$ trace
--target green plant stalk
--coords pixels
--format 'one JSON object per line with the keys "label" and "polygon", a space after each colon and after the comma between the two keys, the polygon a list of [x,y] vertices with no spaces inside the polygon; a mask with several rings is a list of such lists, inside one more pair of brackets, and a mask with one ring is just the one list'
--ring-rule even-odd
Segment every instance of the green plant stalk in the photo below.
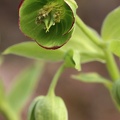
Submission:
{"label": "green plant stalk", "polygon": [[54,95],[55,93],[55,88],[57,83],[60,76],[64,70],[65,69],[65,65],[64,64],[61,66],[60,67],[53,78],[52,82],[51,83],[48,91],[48,95]]}
{"label": "green plant stalk", "polygon": [[0,112],[3,113],[3,114],[6,119],[7,120],[20,120],[19,116],[17,115],[16,114],[9,105],[6,101],[2,101],[0,104]]}
{"label": "green plant stalk", "polygon": [[82,30],[85,35],[86,33],[86,36],[92,40],[96,45],[101,46],[102,42],[103,41],[99,41],[98,38],[97,38],[91,34],[91,32],[89,28],[87,28],[89,27],[85,25],[83,21],[78,17],[80,16],[76,16],[76,25]]}
{"label": "green plant stalk", "polygon": [[119,79],[120,77],[119,70],[117,66],[114,58],[112,54],[108,49],[104,49],[104,51],[106,59],[106,66],[110,75],[111,75],[112,80],[115,81]]}
{"label": "green plant stalk", "polygon": [[105,45],[104,41],[98,40],[100,39],[96,37],[92,34],[91,33],[89,29],[88,28],[78,16],[76,16],[76,23],[81,30],[85,33],[87,37],[91,39],[94,43],[102,49],[105,55],[106,62],[106,66],[109,73],[113,81],[118,80],[120,77],[119,70],[117,66],[114,58],[111,52],[107,49],[107,45]]}

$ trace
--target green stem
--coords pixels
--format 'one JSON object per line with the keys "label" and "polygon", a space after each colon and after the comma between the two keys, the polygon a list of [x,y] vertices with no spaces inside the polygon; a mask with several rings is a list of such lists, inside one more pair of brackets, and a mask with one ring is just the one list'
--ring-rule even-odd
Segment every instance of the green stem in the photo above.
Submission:
{"label": "green stem", "polygon": [[90,30],[77,15],[76,17],[76,23],[79,28],[83,31],[86,36],[90,39],[98,46],[104,51],[106,63],[106,66],[111,77],[114,81],[119,79],[120,78],[119,71],[117,67],[116,63],[112,54],[107,48],[107,45],[101,40],[99,40],[99,38],[95,36],[94,35]]}
{"label": "green stem", "polygon": [[112,54],[108,49],[104,49],[104,51],[106,59],[106,66],[110,75],[113,81],[114,80],[115,81],[119,79],[120,77],[119,70],[117,66],[114,58]]}
{"label": "green stem", "polygon": [[55,93],[55,88],[57,83],[60,76],[64,70],[65,69],[65,65],[63,64],[58,70],[53,78],[52,82],[51,83],[48,91],[48,95],[55,94],[54,91]]}
{"label": "green stem", "polygon": [[80,16],[76,16],[76,22],[77,26],[81,29],[86,36],[93,41],[96,45],[101,46],[102,41],[99,41],[97,36],[96,38],[93,33],[94,32],[90,32],[92,31],[88,28],[89,27],[85,25],[83,21],[78,17]]}
{"label": "green stem", "polygon": [[19,117],[18,119],[19,116],[18,117],[12,109],[7,102],[3,101],[0,103],[0,112],[3,113],[3,114],[6,119],[7,120],[19,120]]}

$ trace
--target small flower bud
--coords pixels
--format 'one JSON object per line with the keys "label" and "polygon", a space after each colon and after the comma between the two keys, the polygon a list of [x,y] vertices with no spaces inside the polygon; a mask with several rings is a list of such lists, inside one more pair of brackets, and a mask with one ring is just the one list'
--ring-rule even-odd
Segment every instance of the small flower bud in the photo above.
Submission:
{"label": "small flower bud", "polygon": [[63,100],[61,98],[54,95],[52,96],[46,95],[48,96],[40,96],[39,98],[35,99],[31,105],[29,113],[28,120],[68,120],[67,110]]}

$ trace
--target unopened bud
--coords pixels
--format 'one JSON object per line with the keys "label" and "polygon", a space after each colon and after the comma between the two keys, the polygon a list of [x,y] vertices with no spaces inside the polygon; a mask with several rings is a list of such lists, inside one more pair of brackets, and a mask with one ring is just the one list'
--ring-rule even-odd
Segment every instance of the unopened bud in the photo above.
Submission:
{"label": "unopened bud", "polygon": [[68,120],[67,110],[63,100],[61,98],[54,95],[52,96],[41,96],[35,100],[33,102],[31,105],[29,113],[28,120]]}

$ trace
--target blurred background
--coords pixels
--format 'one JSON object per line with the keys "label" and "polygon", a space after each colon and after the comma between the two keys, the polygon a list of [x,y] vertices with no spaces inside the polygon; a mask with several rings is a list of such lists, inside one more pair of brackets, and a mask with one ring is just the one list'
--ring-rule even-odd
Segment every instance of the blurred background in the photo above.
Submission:
{"label": "blurred background", "polygon": [[[69,119],[70,120],[119,120],[120,118],[120,114],[116,109],[113,103],[109,93],[105,87],[103,85],[99,84],[88,84],[73,80],[70,77],[71,74],[77,73],[75,70],[71,69],[67,69],[62,75],[58,83],[56,90],[56,94],[62,97],[64,100],[68,109]],[[18,14],[19,4],[22,0],[0,0],[0,52],[1,52],[11,45],[25,41],[29,41],[30,39],[24,36],[19,29],[18,22]],[[75,0],[78,4],[79,8],[78,8],[77,12],[84,22],[95,29],[100,33],[101,26],[103,21],[105,17],[109,12],[115,8],[120,5],[120,0]],[[12,81],[19,72],[25,67],[31,64],[32,60],[25,58],[12,55],[7,55],[9,56],[5,56],[5,60],[3,64],[0,69],[0,75],[4,82],[6,88],[6,92],[8,92],[10,88]],[[31,92],[32,97],[28,104],[24,107],[22,114],[23,120],[25,120],[27,111],[27,109],[32,99],[36,96],[46,94],[47,91],[51,80],[56,71],[60,64],[56,63],[47,63],[46,67],[45,72],[36,89],[34,95]],[[82,65],[82,71],[86,72],[91,71],[95,71],[108,78],[109,78],[109,76],[105,67],[103,64],[96,62],[93,62]],[[2,114],[0,120],[4,120]],[[119,62],[117,59],[118,65],[119,66],[120,66]]]}

